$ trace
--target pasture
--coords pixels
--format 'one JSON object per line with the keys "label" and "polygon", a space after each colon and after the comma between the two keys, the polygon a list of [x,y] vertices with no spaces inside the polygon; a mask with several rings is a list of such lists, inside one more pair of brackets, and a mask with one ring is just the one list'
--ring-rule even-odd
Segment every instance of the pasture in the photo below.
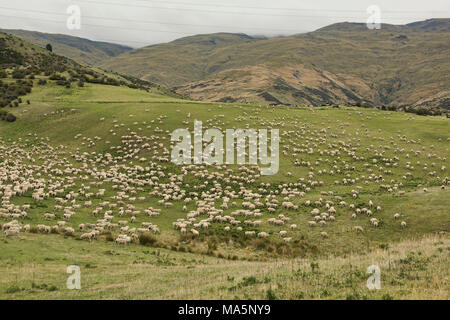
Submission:
{"label": "pasture", "polygon": [[[342,106],[312,108],[193,102],[124,87],[89,84],[82,88],[65,88],[51,84],[34,88],[26,97],[31,104],[17,108],[18,121],[0,124],[0,224],[3,230],[0,243],[0,298],[19,298],[208,299],[214,298],[269,299],[357,299],[448,298],[448,270],[450,186],[448,176],[450,135],[449,120],[443,117],[424,117],[412,114]],[[280,166],[277,175],[261,176],[258,167],[250,165],[175,165],[170,162],[170,133],[179,128],[193,129],[193,120],[202,120],[204,129],[280,129]],[[383,285],[381,290],[370,291],[365,287],[367,266],[377,263],[382,269]],[[82,270],[82,290],[65,289],[67,265],[79,265]]]}

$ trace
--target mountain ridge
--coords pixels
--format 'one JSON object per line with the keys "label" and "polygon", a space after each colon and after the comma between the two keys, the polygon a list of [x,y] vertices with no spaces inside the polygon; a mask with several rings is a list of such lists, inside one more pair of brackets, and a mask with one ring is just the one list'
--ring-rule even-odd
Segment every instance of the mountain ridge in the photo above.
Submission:
{"label": "mountain ridge", "polygon": [[133,48],[122,45],[100,41],[96,41],[79,37],[61,34],[45,33],[36,31],[32,31],[17,29],[0,29],[3,33],[11,34],[38,46],[44,47],[48,44],[51,44],[55,53],[72,59],[78,62],[85,63],[91,65],[96,65],[104,60],[118,55],[127,51],[131,51]]}
{"label": "mountain ridge", "polygon": [[[171,87],[179,93],[198,100],[211,101],[229,101],[271,104],[275,103],[295,105],[354,104],[365,104],[375,106],[392,105],[405,108],[417,108],[450,109],[450,65],[449,60],[450,52],[449,35],[450,19],[432,19],[404,25],[382,25],[381,30],[370,30],[363,24],[345,22],[328,26],[309,33],[276,38],[260,39],[225,33],[193,36],[176,40],[168,43],[150,46],[124,53],[101,64],[103,68],[119,71]],[[210,41],[218,37],[226,37],[226,41]]]}

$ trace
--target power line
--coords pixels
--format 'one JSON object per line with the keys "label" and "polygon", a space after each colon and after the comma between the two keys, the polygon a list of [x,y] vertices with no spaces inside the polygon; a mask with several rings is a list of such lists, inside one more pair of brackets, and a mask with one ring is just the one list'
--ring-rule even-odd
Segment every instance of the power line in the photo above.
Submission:
{"label": "power line", "polygon": [[[108,20],[112,21],[129,22],[151,24],[176,25],[182,26],[205,27],[209,27],[226,29],[231,28],[236,28],[238,27],[222,26],[206,25],[186,24],[165,22],[153,21],[148,21],[117,18],[101,17],[81,15],[83,19]],[[196,34],[195,32],[190,33],[166,30],[159,30],[144,28],[121,27],[121,25],[119,29],[139,31],[146,31],[160,33],[168,33],[189,36]],[[0,7],[0,9],[25,12],[67,17],[69,15],[65,13],[38,10],[24,9],[18,9],[6,7]],[[66,21],[58,21],[46,19],[9,15],[0,15],[0,16],[5,17],[23,19],[35,20],[56,23],[65,25]],[[119,42],[125,43],[128,42],[149,45],[148,42],[128,40],[115,40],[99,39],[94,41]],[[268,32],[279,31],[300,33],[300,30],[290,29],[274,29],[268,30],[261,28],[257,28]],[[91,23],[83,23],[84,26],[107,28],[115,28],[115,26],[111,26]],[[321,16],[308,16],[317,18]],[[89,3],[94,1],[85,1]]]}
{"label": "power line", "polygon": [[[97,39],[95,40],[89,39],[87,40],[105,42],[114,43],[118,43],[122,42],[123,43],[127,42],[136,43],[147,45],[149,45],[149,42],[138,41],[128,40],[122,40],[102,39]],[[24,18],[32,20],[35,20],[48,22],[61,24],[65,24],[65,21],[59,21],[44,19],[34,18],[24,17],[14,16],[2,15],[0,14],[1,17],[23,18]]]}
{"label": "power line", "polygon": [[[82,15],[82,18],[101,20],[108,20],[115,21],[140,23],[151,24],[174,25],[182,26],[203,27],[210,27],[222,29],[239,28],[235,26],[228,26],[208,25],[190,24],[174,23],[150,20],[146,20],[126,19],[118,18],[102,17],[94,16]],[[67,17],[68,15],[65,13],[53,12],[38,10],[30,10],[10,8],[4,7],[0,7],[0,9],[25,12],[36,13],[51,15],[63,16]],[[269,32],[293,32],[298,33],[302,30],[292,29],[269,29],[254,27],[244,27],[247,29],[251,29]],[[163,32],[161,31],[151,30],[147,30],[143,29],[144,31],[148,31]],[[172,32],[174,33],[185,34],[189,33],[177,32]],[[312,18],[318,16],[308,16]]]}
{"label": "power line", "polygon": [[[337,9],[323,9],[295,8],[264,7],[256,6],[243,6],[235,5],[213,4],[209,4],[201,3],[203,4],[187,2],[161,1],[153,0],[133,0],[136,2],[152,3],[173,4],[177,4],[194,6],[207,7],[218,7],[231,8],[248,9],[271,10],[299,11],[309,11],[332,12],[350,12],[361,13],[366,11],[364,10],[359,10]],[[120,3],[99,1],[93,0],[77,0],[78,2],[91,3],[95,3],[113,5],[118,5],[130,7],[130,6],[156,8],[152,6],[147,6],[135,5],[127,3],[127,4]],[[419,10],[415,11],[409,10],[382,10],[383,13],[441,13],[446,11],[425,11]]]}
{"label": "power line", "polygon": [[[101,1],[97,1],[77,0],[77,1],[86,3],[117,6],[133,7],[137,8],[158,9],[166,10],[183,11],[189,11],[211,13],[222,14],[245,15],[257,16],[284,17],[309,18],[327,17],[328,18],[340,18],[342,19],[353,18],[355,17],[336,16],[314,15],[310,16],[306,15],[290,14],[266,13],[238,12],[240,11],[223,11],[211,10],[188,8],[181,8],[165,7],[151,6],[137,5],[118,3],[105,2]],[[366,14],[366,11],[356,11],[362,13]],[[404,18],[396,18],[399,20]],[[316,10],[319,11],[326,11],[324,10]],[[441,13],[443,11],[438,11]],[[419,12],[423,13],[422,11]]]}
{"label": "power line", "polygon": [[[238,27],[228,26],[202,25],[190,24],[174,24],[169,22],[165,22],[155,21],[117,18],[103,17],[83,15],[83,18],[99,20],[105,20],[125,22],[138,23],[152,24],[175,25],[185,26],[202,27],[211,27],[223,29],[236,28]],[[0,7],[0,9],[25,12],[45,14],[48,15],[54,15],[67,17],[66,13],[53,12],[38,10],[23,9],[19,9],[7,7]],[[302,30],[292,29],[267,29],[252,27],[246,27],[246,29],[257,29],[263,32],[287,32],[300,33]],[[171,31],[155,30],[147,29],[136,29],[134,30],[153,31],[151,32],[169,33],[187,35],[191,35],[192,33],[181,32]],[[334,18],[331,16],[320,16],[316,15],[308,16],[304,15],[300,17],[307,18],[321,18],[319,17]],[[338,17],[343,19],[348,18],[352,19],[355,17]],[[112,25],[107,27],[113,27]],[[102,27],[101,25],[96,25]]]}

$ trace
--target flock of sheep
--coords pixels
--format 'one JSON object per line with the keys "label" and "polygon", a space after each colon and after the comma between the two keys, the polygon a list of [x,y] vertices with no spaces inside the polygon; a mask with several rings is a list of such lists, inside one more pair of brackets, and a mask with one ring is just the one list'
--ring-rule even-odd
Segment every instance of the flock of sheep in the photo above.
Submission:
{"label": "flock of sheep", "polygon": [[[446,173],[446,157],[435,150],[433,145],[423,145],[419,139],[410,139],[399,132],[387,138],[368,130],[364,123],[368,116],[362,113],[354,113],[348,116],[359,117],[362,125],[354,133],[346,132],[347,123],[336,121],[333,130],[325,122],[320,126],[306,123],[295,117],[276,117],[270,120],[243,112],[234,120],[248,128],[250,122],[264,128],[281,128],[281,160],[290,162],[290,170],[304,173],[280,172],[286,182],[262,183],[258,165],[242,165],[231,168],[225,165],[186,165],[174,168],[170,162],[171,132],[162,128],[167,117],[163,115],[149,121],[135,122],[128,126],[115,119],[99,119],[103,123],[110,123],[109,133],[102,137],[88,137],[78,133],[68,145],[53,145],[49,139],[32,134],[17,141],[0,140],[0,222],[5,237],[18,236],[20,232],[57,233],[92,241],[107,231],[113,234],[116,243],[121,245],[139,241],[140,234],[151,233],[157,235],[162,232],[154,220],[162,214],[169,218],[173,211],[184,214],[184,218],[173,218],[172,227],[174,231],[162,230],[199,237],[203,231],[214,226],[226,232],[241,232],[245,238],[281,237],[285,242],[292,242],[301,226],[295,217],[309,215],[305,227],[318,228],[317,233],[324,239],[329,238],[326,228],[343,219],[359,221],[353,227],[354,233],[363,232],[366,226],[377,228],[383,227],[377,215],[382,211],[382,204],[360,199],[360,193],[375,185],[379,191],[397,197],[404,196],[407,182],[419,176],[429,185],[437,185],[444,189],[450,183]],[[215,115],[205,123],[210,127],[225,129],[228,124],[223,115]],[[400,229],[407,228],[407,217],[402,213],[392,212],[392,220],[383,222],[398,224]],[[98,143],[108,148],[106,152],[95,151]],[[364,147],[360,144],[367,138],[373,143]],[[189,124],[190,114],[183,123]]]}

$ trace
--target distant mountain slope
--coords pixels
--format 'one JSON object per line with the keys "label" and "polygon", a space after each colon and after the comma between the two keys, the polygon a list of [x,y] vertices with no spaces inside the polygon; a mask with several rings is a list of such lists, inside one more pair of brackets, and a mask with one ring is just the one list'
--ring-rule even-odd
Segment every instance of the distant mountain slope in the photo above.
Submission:
{"label": "distant mountain slope", "polygon": [[425,107],[450,109],[450,19],[432,19],[405,25],[382,25],[381,30],[369,30],[363,23],[338,23],[310,33],[270,39],[258,39],[240,34],[216,34],[188,37],[165,44],[155,45],[124,53],[103,63],[102,67],[126,73],[172,87],[178,92],[196,99],[214,101],[242,101],[274,104],[315,105],[339,103],[408,106],[414,108]]}
{"label": "distant mountain slope", "polygon": [[87,39],[59,34],[50,34],[33,31],[17,30],[0,30],[0,31],[14,35],[40,47],[44,47],[49,43],[52,45],[54,53],[68,57],[76,61],[93,65],[99,64],[106,59],[116,56],[133,49],[129,47],[111,43],[92,41]]}

